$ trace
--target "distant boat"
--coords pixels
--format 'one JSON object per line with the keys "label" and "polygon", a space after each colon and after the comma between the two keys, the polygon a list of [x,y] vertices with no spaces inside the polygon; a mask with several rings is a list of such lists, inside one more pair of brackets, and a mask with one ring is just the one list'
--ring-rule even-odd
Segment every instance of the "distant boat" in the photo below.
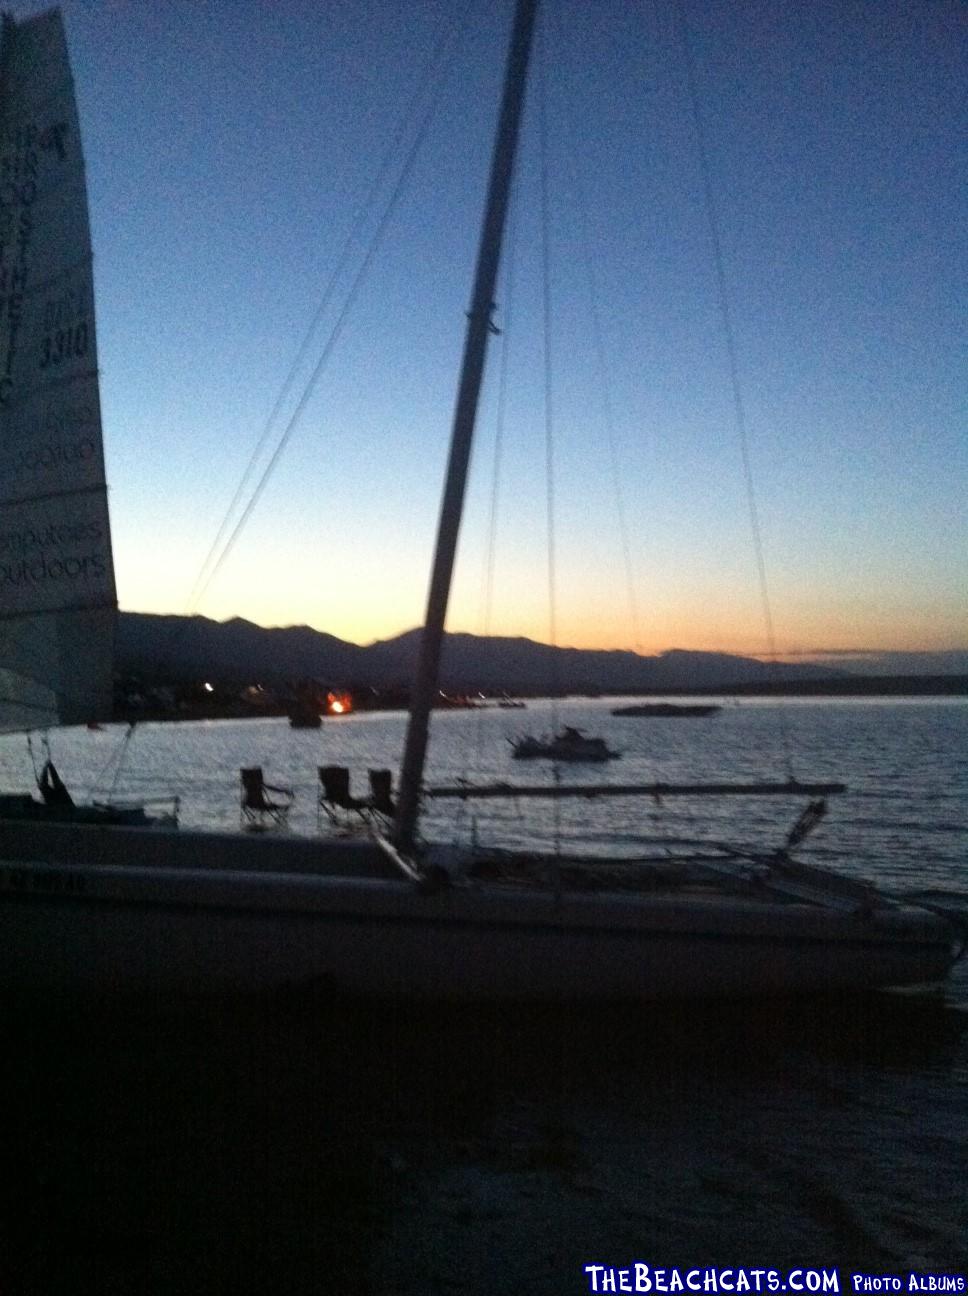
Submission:
{"label": "distant boat", "polygon": [[477,699],[466,695],[449,695],[440,690],[434,703],[435,707],[441,709],[454,709],[459,710],[484,709],[484,703]]}
{"label": "distant boat", "polygon": [[654,703],[656,704],[638,704],[613,709],[610,714],[621,717],[660,717],[677,718],[704,717],[718,713],[723,708],[719,705]]}
{"label": "distant boat", "polygon": [[579,762],[602,762],[618,758],[622,754],[609,749],[605,740],[600,737],[589,737],[575,727],[564,727],[557,735],[538,738],[531,735],[524,735],[507,740],[511,743],[514,759],[546,758],[556,761]]}
{"label": "distant boat", "polygon": [[[831,992],[932,982],[946,975],[964,943],[962,928],[927,901],[892,897],[857,879],[798,863],[791,854],[824,814],[824,798],[842,785],[794,782],[604,785],[594,783],[428,787],[425,778],[429,715],[438,699],[440,652],[485,355],[492,331],[496,281],[537,0],[517,0],[470,306],[447,478],[397,799],[383,786],[380,798],[393,818],[392,836],[308,838],[143,829],[0,818],[0,983],[6,989],[214,992],[313,986],[323,991],[476,1000],[615,1000]],[[37,574],[5,588],[4,624],[19,616],[25,636],[10,651],[28,680],[57,665],[42,693],[80,723],[100,717],[110,706],[109,632],[115,612],[98,418],[90,260],[76,112],[60,15],[56,10],[18,23],[4,19],[0,89],[6,228],[18,234],[0,242],[0,272],[27,287],[0,315],[0,462],[4,539],[49,534],[56,553],[12,559]],[[646,813],[633,859],[476,850],[423,842],[417,826],[425,797],[813,797],[789,833],[767,849],[648,838]],[[46,470],[47,497],[32,498],[10,449],[14,431],[26,446],[31,435],[64,437]],[[541,754],[561,758],[612,759],[604,740],[565,730]],[[346,791],[345,808],[372,831],[371,802],[355,802]],[[86,485],[61,474],[79,459],[89,468]],[[28,720],[39,716],[43,695],[22,700]],[[626,813],[619,838],[633,841],[635,818]],[[34,611],[25,602],[30,583],[42,599]],[[320,497],[332,491],[322,469]]]}
{"label": "distant boat", "polygon": [[291,707],[288,713],[290,727],[294,729],[317,729],[321,727],[322,719],[318,706],[309,703]]}

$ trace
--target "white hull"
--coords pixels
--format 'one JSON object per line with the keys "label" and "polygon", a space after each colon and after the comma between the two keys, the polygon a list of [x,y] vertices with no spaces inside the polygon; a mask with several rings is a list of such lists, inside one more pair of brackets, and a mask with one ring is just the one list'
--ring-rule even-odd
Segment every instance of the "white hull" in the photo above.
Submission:
{"label": "white hull", "polygon": [[924,910],[890,905],[863,914],[854,908],[712,895],[571,893],[558,900],[552,892],[489,884],[453,885],[429,892],[393,875],[375,844],[128,829],[0,825],[0,983],[6,988],[214,993],[304,986],[354,994],[473,1000],[500,999],[609,1000],[717,997],[863,989],[934,982],[946,975],[952,959],[953,933],[946,921]]}

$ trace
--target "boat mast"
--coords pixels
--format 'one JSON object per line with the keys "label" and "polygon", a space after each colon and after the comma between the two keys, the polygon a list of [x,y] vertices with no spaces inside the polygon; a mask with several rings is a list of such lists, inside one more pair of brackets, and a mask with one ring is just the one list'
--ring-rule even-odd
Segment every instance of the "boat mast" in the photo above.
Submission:
{"label": "boat mast", "polygon": [[452,428],[451,446],[437,535],[435,555],[411,701],[409,725],[404,749],[394,841],[401,850],[412,850],[416,831],[431,711],[437,692],[443,635],[488,338],[492,328],[491,315],[523,102],[533,29],[538,0],[517,0],[496,139],[494,149]]}

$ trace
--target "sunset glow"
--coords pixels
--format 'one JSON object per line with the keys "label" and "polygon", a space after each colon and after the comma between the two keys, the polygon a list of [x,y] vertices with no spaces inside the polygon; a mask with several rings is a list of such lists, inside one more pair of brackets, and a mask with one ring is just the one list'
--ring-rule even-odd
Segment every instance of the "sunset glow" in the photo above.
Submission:
{"label": "sunset glow", "polygon": [[[460,6],[411,6],[405,25],[356,0],[335,10],[323,42],[313,8],[283,2],[224,23],[216,6],[183,6],[176,26],[158,6],[73,6],[67,15],[91,196],[101,392],[118,590],[122,608],[311,627],[356,644],[389,638],[422,623],[509,11],[504,4],[476,7],[437,115],[351,303],[348,292],[375,226],[354,216],[442,32]],[[782,655],[871,650],[939,651],[968,646],[963,332],[965,199],[958,177],[960,76],[945,7],[921,25],[900,5],[847,7],[820,24],[802,6],[709,8],[689,2],[701,102],[775,650]],[[541,174],[534,120],[527,121],[516,185],[514,280],[500,282],[449,619],[450,629],[654,653],[674,647],[762,655],[771,650],[694,123],[672,25],[618,0],[601,0],[592,25],[578,0],[564,0],[547,36],[550,119],[568,133],[584,174],[576,178],[560,138],[550,145],[550,339],[543,337]],[[351,257],[249,480],[258,482],[317,362],[321,372],[238,539],[197,603],[189,597],[351,231]],[[547,426],[553,429],[554,608],[549,605]]]}

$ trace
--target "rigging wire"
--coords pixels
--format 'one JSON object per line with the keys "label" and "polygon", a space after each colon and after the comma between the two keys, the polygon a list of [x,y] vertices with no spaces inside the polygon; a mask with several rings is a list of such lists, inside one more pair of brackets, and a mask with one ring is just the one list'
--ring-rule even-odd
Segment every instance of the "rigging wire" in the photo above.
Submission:
{"label": "rigging wire", "polygon": [[626,589],[635,651],[641,654],[642,648],[638,607],[636,596],[628,522],[621,482],[615,425],[599,305],[598,287],[591,255],[584,195],[579,184],[579,220],[582,249],[587,277],[594,349],[602,394],[603,410],[609,453],[609,460],[626,584]]}
{"label": "rigging wire", "polygon": [[[430,59],[428,69],[405,112],[356,215],[318,307],[288,373],[190,594],[188,616],[193,613],[234,547],[294,431],[339,338],[396,209],[442,97],[446,80],[452,69],[456,49],[466,29],[468,16],[466,10],[462,24],[443,34]],[[225,536],[269,440],[270,435],[301,368],[320,323],[349,264],[358,229],[370,220],[378,195],[390,173],[391,166],[420,109],[420,103],[429,93],[429,98],[419,118],[416,133],[399,174],[317,362],[263,471],[226,541]]]}
{"label": "rigging wire", "polygon": [[[558,729],[558,695],[560,691],[560,673],[557,649],[557,589],[555,509],[556,502],[555,489],[551,270],[550,227],[550,195],[547,72],[547,25],[542,21],[539,26],[537,49],[537,75],[539,110],[542,309],[545,454],[546,486],[547,573],[550,657],[552,689],[552,725],[554,734]],[[552,797],[554,845],[556,861],[561,849],[561,821],[560,798]],[[553,768],[555,783],[561,781],[557,760]],[[556,876],[556,890],[560,885],[560,876]]]}
{"label": "rigging wire", "polygon": [[[571,181],[575,195],[579,235],[586,279],[592,332],[592,340],[602,404],[602,413],[608,447],[612,486],[624,568],[631,626],[635,651],[641,654],[642,650],[638,604],[636,597],[630,538],[624,492],[622,488],[612,394],[612,384],[605,350],[599,289],[594,260],[591,254],[587,195],[581,179],[574,116],[567,108],[572,96],[566,96],[566,106],[562,113],[571,171]],[[560,34],[560,26],[555,26],[559,48],[565,47]],[[553,10],[553,23],[560,24],[560,16]]]}
{"label": "rigging wire", "polygon": [[[40,777],[35,756],[32,738],[32,734],[27,732],[27,745],[35,782],[39,786]],[[45,734],[42,742],[46,747],[47,753],[49,759],[49,745]]]}
{"label": "rigging wire", "polygon": [[505,293],[506,304],[503,315],[495,424],[495,438],[487,529],[485,565],[482,583],[482,634],[489,634],[491,625],[496,559],[497,520],[500,495],[501,472],[508,399],[509,371],[513,318],[513,297],[517,232],[517,209],[514,199],[515,182],[512,181],[512,202],[506,242]]}
{"label": "rigging wire", "polygon": [[[544,439],[546,484],[545,501],[547,544],[547,579],[549,644],[557,648],[557,574],[556,569],[555,486],[551,277],[550,254],[550,218],[547,107],[547,86],[544,57],[539,57],[538,77],[539,95],[541,227],[541,280],[543,347],[542,361],[544,412]],[[559,675],[556,654],[552,654],[553,701],[558,691]]]}
{"label": "rigging wire", "polygon": [[109,769],[114,765],[114,773],[108,793],[108,797],[113,799],[136,727],[135,722],[129,722],[118,750],[108,760],[98,776],[95,786],[102,786]]}
{"label": "rigging wire", "polygon": [[[778,654],[765,556],[750,449],[747,417],[739,375],[739,369],[718,213],[715,200],[711,168],[701,110],[693,49],[682,0],[678,0],[676,8],[703,190],[705,209],[712,247],[731,388],[735,423],[740,449],[750,526],[757,570],[761,605],[770,664],[774,671]],[[781,706],[778,711],[788,773],[792,779],[792,746],[789,724]]]}

